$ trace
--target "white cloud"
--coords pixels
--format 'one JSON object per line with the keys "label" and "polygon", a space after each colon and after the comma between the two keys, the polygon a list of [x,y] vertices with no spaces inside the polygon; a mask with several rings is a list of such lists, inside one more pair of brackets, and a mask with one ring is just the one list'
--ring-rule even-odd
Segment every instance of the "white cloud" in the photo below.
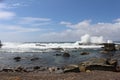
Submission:
{"label": "white cloud", "polygon": [[10,19],[14,17],[15,15],[15,13],[7,11],[0,11],[0,19]]}
{"label": "white cloud", "polygon": [[48,18],[42,18],[30,17],[22,17],[21,19],[20,17],[19,24],[30,24],[36,26],[42,25],[46,25],[50,23],[49,22],[52,20]]}
{"label": "white cloud", "polygon": [[[9,33],[13,32],[11,33],[17,33],[30,32],[36,32],[42,30],[39,28],[28,28],[20,26],[15,25],[17,26],[13,25],[0,25],[0,29],[4,31],[11,32]],[[4,27],[3,28],[3,26],[4,26]]]}
{"label": "white cloud", "polygon": [[[60,22],[60,24],[64,25],[69,28],[61,32],[55,32],[47,33],[39,37],[46,39],[46,40],[57,41],[73,41],[80,40],[80,37],[85,34],[90,34],[92,36],[103,36],[105,40],[109,39],[116,40],[120,40],[119,33],[120,35],[120,24],[119,22],[109,23],[99,23],[99,22],[95,24],[92,24],[90,20],[86,20],[82,21],[77,23],[78,24],[73,24],[69,22]],[[51,39],[48,39],[49,38]]]}

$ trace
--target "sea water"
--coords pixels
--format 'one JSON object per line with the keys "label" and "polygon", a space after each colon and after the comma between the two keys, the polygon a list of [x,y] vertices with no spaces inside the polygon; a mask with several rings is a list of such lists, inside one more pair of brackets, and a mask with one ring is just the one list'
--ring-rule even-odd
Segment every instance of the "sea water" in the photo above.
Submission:
{"label": "sea water", "polygon": [[[24,67],[31,66],[62,66],[72,64],[79,64],[79,63],[90,59],[91,58],[110,57],[106,54],[101,54],[100,52],[102,49],[103,45],[98,45],[105,42],[101,36],[99,37],[91,37],[87,34],[81,37],[81,41],[71,42],[38,42],[2,42],[3,46],[0,49],[0,67],[14,67],[19,66],[19,65]],[[62,55],[66,52],[70,54],[70,57],[63,57]],[[89,54],[87,55],[81,55],[79,54],[83,52],[89,52]],[[19,61],[14,60],[15,57],[21,57],[21,60]],[[57,56],[58,53],[60,56]]]}
{"label": "sea water", "polygon": [[[100,52],[102,45],[80,45],[75,43],[77,42],[69,42],[65,43],[67,42],[61,43],[46,43],[34,42],[26,43],[28,42],[21,43],[23,42],[4,42],[2,43],[3,45],[1,49],[0,47],[0,66],[9,66],[14,67],[19,65],[24,66],[61,66],[71,64],[77,64],[90,58],[99,57]],[[63,57],[62,54],[66,52],[70,54],[70,57]],[[16,57],[21,57],[21,60],[17,62],[13,59]],[[87,55],[80,55],[81,52],[88,52],[91,54]],[[34,59],[37,58],[37,60],[31,61],[31,59]],[[60,54],[62,55],[60,56],[55,56],[57,55],[55,54]]]}

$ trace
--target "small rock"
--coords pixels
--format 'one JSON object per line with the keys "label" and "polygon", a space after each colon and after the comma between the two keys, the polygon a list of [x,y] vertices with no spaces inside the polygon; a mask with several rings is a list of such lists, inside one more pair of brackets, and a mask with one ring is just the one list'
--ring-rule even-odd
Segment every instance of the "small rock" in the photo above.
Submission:
{"label": "small rock", "polygon": [[58,74],[64,73],[65,72],[61,69],[58,70],[54,72]]}
{"label": "small rock", "polygon": [[34,69],[35,70],[41,69],[40,68],[39,66],[35,66]]}
{"label": "small rock", "polygon": [[33,67],[27,67],[26,70],[26,72],[33,72],[34,71]]}
{"label": "small rock", "polygon": [[8,72],[13,72],[13,69],[7,68],[9,69],[4,69],[1,71]]}
{"label": "small rock", "polygon": [[35,61],[40,59],[37,57],[33,58],[32,57],[31,61]]}
{"label": "small rock", "polygon": [[117,61],[116,59],[109,59],[105,62],[107,62],[107,64],[111,65],[115,65]]}
{"label": "small rock", "polygon": [[79,67],[80,72],[85,72],[86,70],[86,68],[84,64],[80,64]]}
{"label": "small rock", "polygon": [[55,54],[55,56],[61,56],[61,54]]}
{"label": "small rock", "polygon": [[90,70],[86,70],[87,73],[92,72]]}
{"label": "small rock", "polygon": [[48,69],[50,73],[57,71],[58,70],[60,70],[56,67],[51,67],[49,68]]}
{"label": "small rock", "polygon": [[100,51],[100,53],[106,54],[110,52],[108,51]]}
{"label": "small rock", "polygon": [[18,62],[21,60],[21,57],[14,57],[14,59],[17,63]]}
{"label": "small rock", "polygon": [[87,55],[91,53],[88,52],[84,52],[80,53],[80,55]]}
{"label": "small rock", "polygon": [[70,57],[70,54],[66,52],[63,54],[63,57]]}
{"label": "small rock", "polygon": [[26,71],[25,70],[23,67],[19,66],[17,67],[16,67],[15,71],[18,72]]}

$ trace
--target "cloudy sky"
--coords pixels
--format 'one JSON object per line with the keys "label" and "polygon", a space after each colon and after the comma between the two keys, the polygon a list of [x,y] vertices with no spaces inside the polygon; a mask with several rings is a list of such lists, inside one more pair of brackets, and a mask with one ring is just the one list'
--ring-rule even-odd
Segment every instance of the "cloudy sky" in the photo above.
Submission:
{"label": "cloudy sky", "polygon": [[17,42],[19,41],[26,42],[26,41],[30,42],[39,41],[39,42],[44,41],[42,42],[49,41],[73,41],[80,40],[81,35],[89,34],[92,36],[103,36],[105,40],[106,39],[111,39],[115,41],[120,41],[120,0],[0,0],[0,40],[5,41],[13,41]]}

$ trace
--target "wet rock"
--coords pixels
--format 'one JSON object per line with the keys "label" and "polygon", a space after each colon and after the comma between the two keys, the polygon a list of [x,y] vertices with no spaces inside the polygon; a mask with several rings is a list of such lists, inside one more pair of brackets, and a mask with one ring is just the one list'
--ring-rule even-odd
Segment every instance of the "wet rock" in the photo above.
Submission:
{"label": "wet rock", "polygon": [[107,71],[105,70],[110,71],[114,71],[114,65],[108,65],[106,62],[107,60],[103,58],[98,58],[100,59],[96,58],[92,58],[94,59],[90,59],[89,61],[82,62],[79,66],[79,68],[81,72],[85,72],[87,70],[102,70]]}
{"label": "wet rock", "polygon": [[10,68],[5,68],[7,69],[3,69],[2,71],[7,72],[14,72],[14,70]]}
{"label": "wet rock", "polygon": [[63,57],[70,57],[70,54],[66,52],[63,54]]}
{"label": "wet rock", "polygon": [[17,63],[18,62],[21,60],[21,57],[14,57],[14,59]]}
{"label": "wet rock", "polygon": [[37,70],[41,68],[38,66],[33,67],[34,70]]}
{"label": "wet rock", "polygon": [[40,58],[36,57],[29,60],[33,61],[40,60],[38,59]]}
{"label": "wet rock", "polygon": [[65,72],[61,69],[58,70],[54,72],[58,74],[64,73]]}
{"label": "wet rock", "polygon": [[107,62],[106,63],[110,65],[115,65],[117,61],[116,59],[107,59]]}
{"label": "wet rock", "polygon": [[58,67],[52,67],[48,68],[48,69],[50,73],[55,73],[59,74],[64,73],[63,69]]}
{"label": "wet rock", "polygon": [[110,52],[108,51],[100,51],[100,53],[106,54]]}
{"label": "wet rock", "polygon": [[61,56],[61,54],[55,54],[55,56]]}
{"label": "wet rock", "polygon": [[15,68],[15,71],[18,72],[26,72],[26,70],[21,66],[19,66]]}
{"label": "wet rock", "polygon": [[33,72],[34,70],[34,68],[32,67],[28,67],[24,70],[26,70],[26,72]]}
{"label": "wet rock", "polygon": [[79,69],[78,65],[66,65],[68,66],[64,66],[64,73],[69,72],[80,72]]}
{"label": "wet rock", "polygon": [[115,67],[115,70],[118,72],[120,72],[120,60],[117,60]]}
{"label": "wet rock", "polygon": [[80,55],[87,55],[91,53],[88,52],[84,52],[80,53]]}
{"label": "wet rock", "polygon": [[48,69],[50,73],[55,72],[57,69],[57,67],[49,67]]}
{"label": "wet rock", "polygon": [[44,71],[48,70],[48,67],[40,67],[39,71]]}
{"label": "wet rock", "polygon": [[86,70],[87,73],[92,72],[90,70]]}
{"label": "wet rock", "polygon": [[79,65],[79,71],[81,72],[85,72],[86,70],[86,65],[82,63],[82,64]]}

